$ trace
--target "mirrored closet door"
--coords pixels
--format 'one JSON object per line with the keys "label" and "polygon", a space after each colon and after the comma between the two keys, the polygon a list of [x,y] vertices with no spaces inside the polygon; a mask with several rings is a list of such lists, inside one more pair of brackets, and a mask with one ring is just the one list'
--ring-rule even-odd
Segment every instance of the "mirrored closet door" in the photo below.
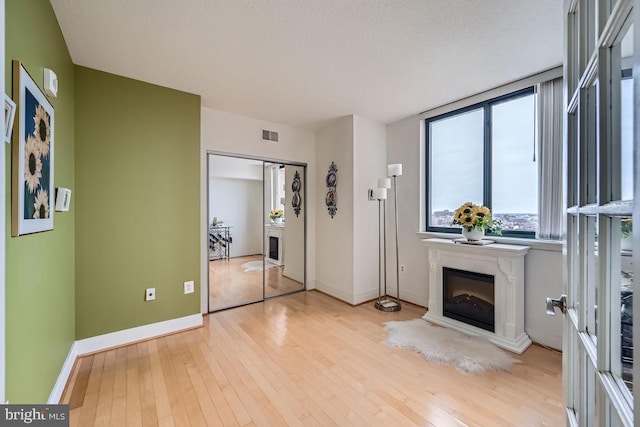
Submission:
{"label": "mirrored closet door", "polygon": [[209,312],[216,311],[260,301],[273,297],[305,290],[305,198],[306,166],[251,158],[246,158],[210,153],[208,157],[207,208],[208,282]]}
{"label": "mirrored closet door", "polygon": [[290,293],[304,289],[304,242],[305,220],[301,204],[304,194],[302,187],[302,178],[304,174],[304,168],[300,166],[264,162],[265,190],[265,217],[269,220],[265,223],[264,254],[265,278],[265,298]]}

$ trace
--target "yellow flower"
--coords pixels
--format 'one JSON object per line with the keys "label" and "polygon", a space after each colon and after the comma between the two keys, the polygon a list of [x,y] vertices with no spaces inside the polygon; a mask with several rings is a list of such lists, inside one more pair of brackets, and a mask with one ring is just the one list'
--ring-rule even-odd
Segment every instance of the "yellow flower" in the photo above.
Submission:
{"label": "yellow flower", "polygon": [[39,145],[36,139],[31,136],[28,136],[25,146],[24,169],[24,178],[30,193],[34,193],[40,182],[40,178],[42,178],[42,166],[41,154],[39,150]]}
{"label": "yellow flower", "polygon": [[50,129],[49,116],[43,107],[39,104],[36,108],[36,113],[33,118],[34,122],[34,136],[37,142],[40,152],[43,157],[48,157],[50,150]]}
{"label": "yellow flower", "polygon": [[477,215],[481,217],[487,218],[491,218],[491,213],[490,209],[484,206],[478,206],[477,209]]}
{"label": "yellow flower", "polygon": [[283,210],[281,209],[274,209],[270,211],[269,218],[273,219],[278,218],[282,218],[284,214]]}
{"label": "yellow flower", "polygon": [[36,196],[34,205],[35,211],[33,217],[35,219],[44,219],[49,218],[49,204],[48,195],[47,191],[43,189],[39,189]]}
{"label": "yellow flower", "polygon": [[474,226],[477,219],[477,217],[475,214],[471,213],[466,215],[463,218],[463,225],[465,226],[472,227]]}
{"label": "yellow flower", "polygon": [[468,229],[474,229],[483,230],[487,229],[500,235],[501,226],[500,221],[494,221],[491,217],[491,211],[488,207],[480,205],[476,205],[470,202],[466,202],[456,209],[452,223],[453,224],[460,225]]}

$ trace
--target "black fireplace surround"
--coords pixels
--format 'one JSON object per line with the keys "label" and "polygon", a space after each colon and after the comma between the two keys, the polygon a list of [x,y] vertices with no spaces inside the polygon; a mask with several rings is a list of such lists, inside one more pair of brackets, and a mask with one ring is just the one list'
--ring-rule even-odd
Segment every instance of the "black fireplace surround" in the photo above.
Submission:
{"label": "black fireplace surround", "polygon": [[490,275],[449,268],[442,266],[443,288],[443,315],[448,317],[491,332],[495,332],[495,295],[494,276]]}

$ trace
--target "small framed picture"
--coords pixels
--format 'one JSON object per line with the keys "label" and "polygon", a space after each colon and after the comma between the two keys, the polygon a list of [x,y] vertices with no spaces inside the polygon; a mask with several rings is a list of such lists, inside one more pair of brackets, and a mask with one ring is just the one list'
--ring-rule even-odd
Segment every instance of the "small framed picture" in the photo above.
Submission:
{"label": "small framed picture", "polygon": [[16,105],[10,97],[5,94],[4,98],[5,100],[5,130],[4,128],[5,141],[9,143],[11,142],[11,138],[16,107]]}

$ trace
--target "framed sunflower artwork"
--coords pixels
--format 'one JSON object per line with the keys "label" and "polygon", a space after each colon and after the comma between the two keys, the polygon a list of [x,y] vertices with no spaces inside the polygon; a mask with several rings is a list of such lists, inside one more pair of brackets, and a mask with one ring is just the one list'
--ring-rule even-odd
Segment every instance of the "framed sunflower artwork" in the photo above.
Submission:
{"label": "framed sunflower artwork", "polygon": [[12,146],[12,235],[17,236],[44,231],[53,230],[54,170],[54,111],[51,104],[20,62],[13,60],[13,99],[16,105],[18,119],[14,123]]}

